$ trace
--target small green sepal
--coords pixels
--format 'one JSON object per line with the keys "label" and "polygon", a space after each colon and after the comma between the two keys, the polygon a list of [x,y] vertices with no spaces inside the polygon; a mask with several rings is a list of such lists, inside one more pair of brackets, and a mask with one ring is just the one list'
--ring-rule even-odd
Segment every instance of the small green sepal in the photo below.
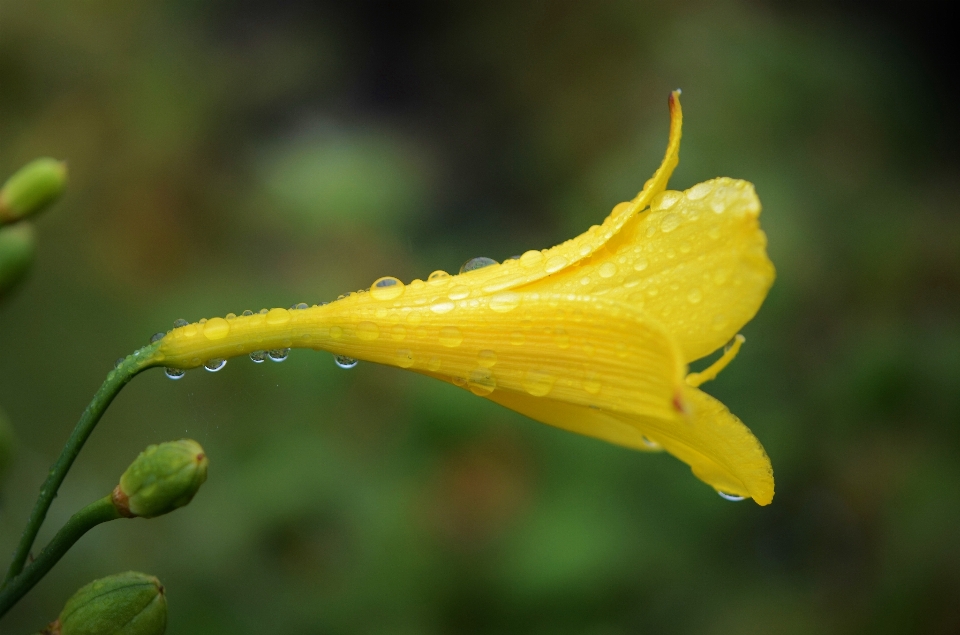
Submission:
{"label": "small green sepal", "polygon": [[59,198],[65,189],[67,178],[66,163],[50,158],[39,158],[27,164],[10,177],[0,190],[0,225],[15,222],[41,211]]}
{"label": "small green sepal", "polygon": [[133,571],[105,577],[90,583],[78,590],[67,602],[57,621],[48,626],[44,633],[51,635],[161,635],[166,631],[167,617],[167,605],[164,588],[156,577]]}
{"label": "small green sepal", "polygon": [[184,439],[150,446],[138,456],[122,476],[112,495],[114,505],[123,516],[151,518],[168,513],[189,503],[207,477],[208,460],[202,447],[195,440]]}

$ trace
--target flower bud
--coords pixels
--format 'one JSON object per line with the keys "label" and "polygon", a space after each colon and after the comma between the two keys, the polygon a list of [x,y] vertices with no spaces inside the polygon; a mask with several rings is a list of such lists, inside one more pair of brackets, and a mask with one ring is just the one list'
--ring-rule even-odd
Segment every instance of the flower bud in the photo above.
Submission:
{"label": "flower bud", "polygon": [[208,462],[202,447],[195,441],[187,439],[150,446],[138,456],[121,477],[119,485],[115,488],[112,496],[114,504],[123,516],[151,518],[165,514],[188,504],[206,479]]}
{"label": "flower bud", "polygon": [[63,193],[66,183],[67,170],[66,163],[49,158],[39,158],[25,165],[7,180],[0,192],[0,224],[11,223],[40,211],[56,200]]}
{"label": "flower bud", "polygon": [[46,632],[52,635],[161,635],[166,631],[167,607],[164,589],[157,578],[136,572],[127,572],[99,579],[79,589],[67,602],[57,621],[47,627]]}
{"label": "flower bud", "polygon": [[21,223],[12,227],[0,227],[0,296],[22,279],[32,263],[34,254],[34,230],[28,223]]}

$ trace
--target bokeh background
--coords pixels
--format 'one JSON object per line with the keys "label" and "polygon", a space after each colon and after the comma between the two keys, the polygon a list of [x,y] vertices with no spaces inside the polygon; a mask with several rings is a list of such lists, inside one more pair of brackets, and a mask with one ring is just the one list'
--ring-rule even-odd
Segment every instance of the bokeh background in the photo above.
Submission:
{"label": "bokeh background", "polygon": [[28,633],[54,618],[71,592],[95,577],[133,568],[155,574],[168,586],[171,634],[679,633],[704,634],[959,633],[960,624],[960,239],[955,78],[946,59],[945,18],[923,3],[707,1],[561,2],[49,1],[0,3],[0,176],[41,154],[68,159],[72,179],[65,199],[38,221],[39,255],[30,279],[0,307],[0,402],[18,437],[15,462],[2,488],[0,553],[10,553],[48,466],[111,364],[175,321],[332,298],[388,274],[409,280],[481,255],[499,258],[573,237],[637,191],[658,163],[666,140],[668,90],[682,86],[686,124],[676,190],[722,174],[755,182],[778,279],[736,362],[708,387],[752,428],[773,458],[778,492],[771,507],[725,502],[670,456],[640,454],[540,425],[448,385],[371,363],[340,371],[327,354],[295,350],[283,364],[232,361],[217,375],[195,370],[176,383],[153,370],[121,393],[76,463],[40,537],[45,541],[75,509],[109,491],[127,464],[149,443],[189,436],[203,443],[210,457],[210,479],[190,506],[161,519],[111,523],[90,533],[0,626],[2,633]]}

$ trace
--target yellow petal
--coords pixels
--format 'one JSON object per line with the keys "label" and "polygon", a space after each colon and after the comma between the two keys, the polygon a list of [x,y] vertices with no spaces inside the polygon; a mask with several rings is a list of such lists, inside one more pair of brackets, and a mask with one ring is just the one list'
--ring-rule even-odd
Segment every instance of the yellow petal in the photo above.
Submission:
{"label": "yellow petal", "polygon": [[661,447],[689,465],[694,475],[715,489],[724,493],[753,498],[759,505],[767,505],[772,501],[774,490],[772,467],[762,446],[749,429],[720,402],[697,389],[688,387],[683,392],[688,416],[676,413],[667,419],[574,406],[551,399],[539,399],[515,392],[500,392],[491,394],[487,398],[536,420],[564,429],[635,449],[649,450]]}
{"label": "yellow petal", "polygon": [[679,91],[674,91],[669,98],[671,121],[668,145],[661,165],[633,200],[618,204],[600,226],[594,226],[582,234],[550,249],[527,251],[518,259],[476,270],[462,275],[462,282],[487,293],[497,292],[533,283],[572,266],[595,253],[620,232],[622,227],[641,210],[645,209],[656,196],[663,192],[672,173],[678,163],[682,124],[682,112],[679,100]]}
{"label": "yellow petal", "polygon": [[377,300],[368,293],[343,299],[329,305],[301,310],[274,309],[265,314],[236,317],[229,321],[219,318],[175,329],[163,339],[159,352],[165,365],[186,368],[195,367],[210,359],[227,358],[257,350],[297,347],[321,349],[353,358],[402,367],[440,377],[484,395],[494,391],[512,391],[550,397],[564,402],[651,416],[672,416],[674,398],[683,387],[685,368],[675,343],[660,325],[627,306],[597,298],[509,292],[490,296],[460,297],[467,289],[449,284],[412,291],[402,297],[405,303]]}
{"label": "yellow petal", "polygon": [[751,183],[739,180],[720,178],[699,184],[684,192],[664,191],[654,199],[650,210],[635,216],[599,252],[539,284],[554,293],[585,293],[629,303],[664,324],[680,345],[686,362],[701,358],[725,344],[756,314],[774,280],[774,268],[766,254],[766,237],[759,227],[760,204]]}

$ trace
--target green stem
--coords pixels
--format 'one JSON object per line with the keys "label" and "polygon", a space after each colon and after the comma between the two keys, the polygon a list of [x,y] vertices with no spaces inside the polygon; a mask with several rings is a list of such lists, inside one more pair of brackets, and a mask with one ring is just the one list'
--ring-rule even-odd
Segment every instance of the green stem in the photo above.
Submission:
{"label": "green stem", "polygon": [[83,446],[107,408],[122,388],[138,373],[157,364],[155,354],[161,344],[157,342],[140,349],[122,360],[118,367],[111,371],[83,413],[57,460],[51,468],[44,483],[16,550],[4,581],[4,588],[8,585],[23,571],[25,563],[41,526],[62,482]]}
{"label": "green stem", "polygon": [[0,618],[37,583],[43,578],[72,546],[88,531],[99,524],[122,517],[112,502],[112,497],[108,495],[84,508],[72,516],[31,564],[19,575],[11,581],[7,585],[0,593]]}

